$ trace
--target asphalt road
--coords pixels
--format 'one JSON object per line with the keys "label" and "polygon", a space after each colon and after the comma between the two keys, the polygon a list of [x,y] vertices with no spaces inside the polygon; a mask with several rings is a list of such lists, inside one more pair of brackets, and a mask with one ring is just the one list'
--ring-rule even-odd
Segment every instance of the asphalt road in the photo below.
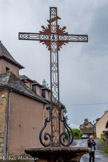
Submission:
{"label": "asphalt road", "polygon": [[[96,144],[95,158],[95,162],[108,162],[108,157],[107,157],[103,155],[104,149],[103,145],[97,140],[95,140]],[[72,146],[77,147],[87,147],[87,140],[83,139],[79,140],[74,140],[74,141],[72,145]],[[89,162],[89,154],[85,154],[81,159],[80,162]]]}

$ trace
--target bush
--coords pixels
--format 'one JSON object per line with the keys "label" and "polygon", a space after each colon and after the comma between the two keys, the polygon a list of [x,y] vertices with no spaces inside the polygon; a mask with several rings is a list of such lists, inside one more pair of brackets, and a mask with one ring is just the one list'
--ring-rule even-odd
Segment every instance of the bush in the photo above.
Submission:
{"label": "bush", "polygon": [[105,152],[108,153],[108,147],[106,145],[105,148]]}
{"label": "bush", "polygon": [[102,139],[103,134],[104,135],[103,131],[100,135]]}
{"label": "bush", "polygon": [[73,129],[72,129],[75,137],[80,137],[84,134],[83,133],[79,131],[81,130],[75,128]]}
{"label": "bush", "polygon": [[[78,137],[78,138],[82,137],[83,133],[79,131],[81,130],[75,128],[73,129],[72,129],[74,136],[74,137]],[[68,130],[67,133],[68,135]],[[70,132],[71,132],[71,131],[70,130]]]}
{"label": "bush", "polygon": [[81,131],[79,135],[81,136],[79,137],[82,137],[83,133]]}
{"label": "bush", "polygon": [[108,132],[105,132],[104,135],[108,140]]}
{"label": "bush", "polygon": [[99,140],[101,144],[103,144],[105,148],[105,153],[104,153],[107,157],[108,155],[108,148],[105,142],[101,137]]}

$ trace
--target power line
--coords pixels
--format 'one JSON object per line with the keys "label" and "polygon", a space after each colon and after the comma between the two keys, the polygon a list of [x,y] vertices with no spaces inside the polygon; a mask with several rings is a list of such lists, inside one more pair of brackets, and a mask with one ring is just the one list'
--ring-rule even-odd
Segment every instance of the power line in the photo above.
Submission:
{"label": "power line", "polygon": [[69,107],[74,106],[88,106],[99,105],[103,105],[108,104],[108,102],[105,102],[101,103],[90,103],[84,104],[86,103],[80,104],[64,104]]}

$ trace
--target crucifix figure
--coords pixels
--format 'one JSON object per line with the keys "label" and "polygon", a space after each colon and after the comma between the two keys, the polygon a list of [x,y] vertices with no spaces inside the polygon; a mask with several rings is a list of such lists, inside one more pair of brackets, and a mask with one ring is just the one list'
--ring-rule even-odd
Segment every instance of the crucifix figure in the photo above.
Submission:
{"label": "crucifix figure", "polygon": [[[40,142],[45,146],[55,146],[54,138],[54,134],[56,131],[54,125],[54,124],[53,103],[57,105],[58,117],[57,116],[59,123],[58,121],[59,135],[58,140],[58,144],[56,144],[56,146],[60,146],[60,144],[64,146],[67,145],[68,146],[69,145],[72,143],[73,139],[73,134],[71,130],[67,124],[66,125],[66,120],[64,116],[62,119],[60,102],[59,87],[59,59],[58,50],[59,52],[61,47],[69,42],[88,42],[88,36],[86,35],[72,34],[68,34],[68,32],[65,32],[66,27],[60,28],[59,24],[58,26],[58,21],[60,18],[57,14],[57,8],[55,7],[50,7],[50,17],[48,21],[48,26],[46,27],[42,26],[42,31],[41,31],[38,33],[34,33],[20,32],[19,35],[19,39],[22,40],[27,40],[38,41],[43,44],[45,44],[50,52],[50,79],[51,97],[51,105],[49,109],[49,119],[47,118],[46,117],[44,126],[41,131],[40,136]],[[49,144],[46,144],[42,141],[41,136],[47,124],[47,122],[51,122],[51,134],[47,133],[44,134],[44,140],[48,140],[49,137],[50,141]],[[62,134],[60,130],[61,122],[63,122],[65,127],[66,128],[68,133],[64,132]],[[63,142],[65,138],[65,136],[68,140],[67,144],[66,144]]]}

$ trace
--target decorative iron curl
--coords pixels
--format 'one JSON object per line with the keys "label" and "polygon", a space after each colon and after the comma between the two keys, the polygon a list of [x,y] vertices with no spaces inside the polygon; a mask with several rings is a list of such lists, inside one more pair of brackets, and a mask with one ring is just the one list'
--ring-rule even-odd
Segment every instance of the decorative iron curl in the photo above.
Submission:
{"label": "decorative iron curl", "polygon": [[[48,118],[46,118],[45,121],[44,125],[40,132],[39,137],[41,144],[45,147],[46,147],[50,146],[51,140],[51,135],[47,132],[44,133],[44,137],[43,134],[43,130],[44,131],[46,127],[48,122],[49,122]],[[48,144],[47,144],[42,140],[48,141],[49,140]],[[44,138],[41,137],[43,136]]]}
{"label": "decorative iron curl", "polygon": [[[60,144],[63,146],[70,146],[72,144],[74,137],[73,131],[72,130],[68,125],[65,117],[63,115],[63,121],[61,118],[60,120],[63,124],[64,122],[64,128],[65,128],[67,132],[62,132],[59,137]],[[66,139],[66,143],[65,141]]]}
{"label": "decorative iron curl", "polygon": [[[41,130],[39,136],[40,143],[42,144],[44,147],[47,147],[50,146],[51,143],[51,135],[48,132],[44,132],[45,128],[47,127],[47,123],[49,123],[50,122],[50,119],[47,118],[45,120],[43,128]],[[45,108],[48,110],[50,110],[50,107]],[[45,141],[48,141],[49,140],[49,142],[46,144]],[[46,140],[44,141],[44,140]]]}

